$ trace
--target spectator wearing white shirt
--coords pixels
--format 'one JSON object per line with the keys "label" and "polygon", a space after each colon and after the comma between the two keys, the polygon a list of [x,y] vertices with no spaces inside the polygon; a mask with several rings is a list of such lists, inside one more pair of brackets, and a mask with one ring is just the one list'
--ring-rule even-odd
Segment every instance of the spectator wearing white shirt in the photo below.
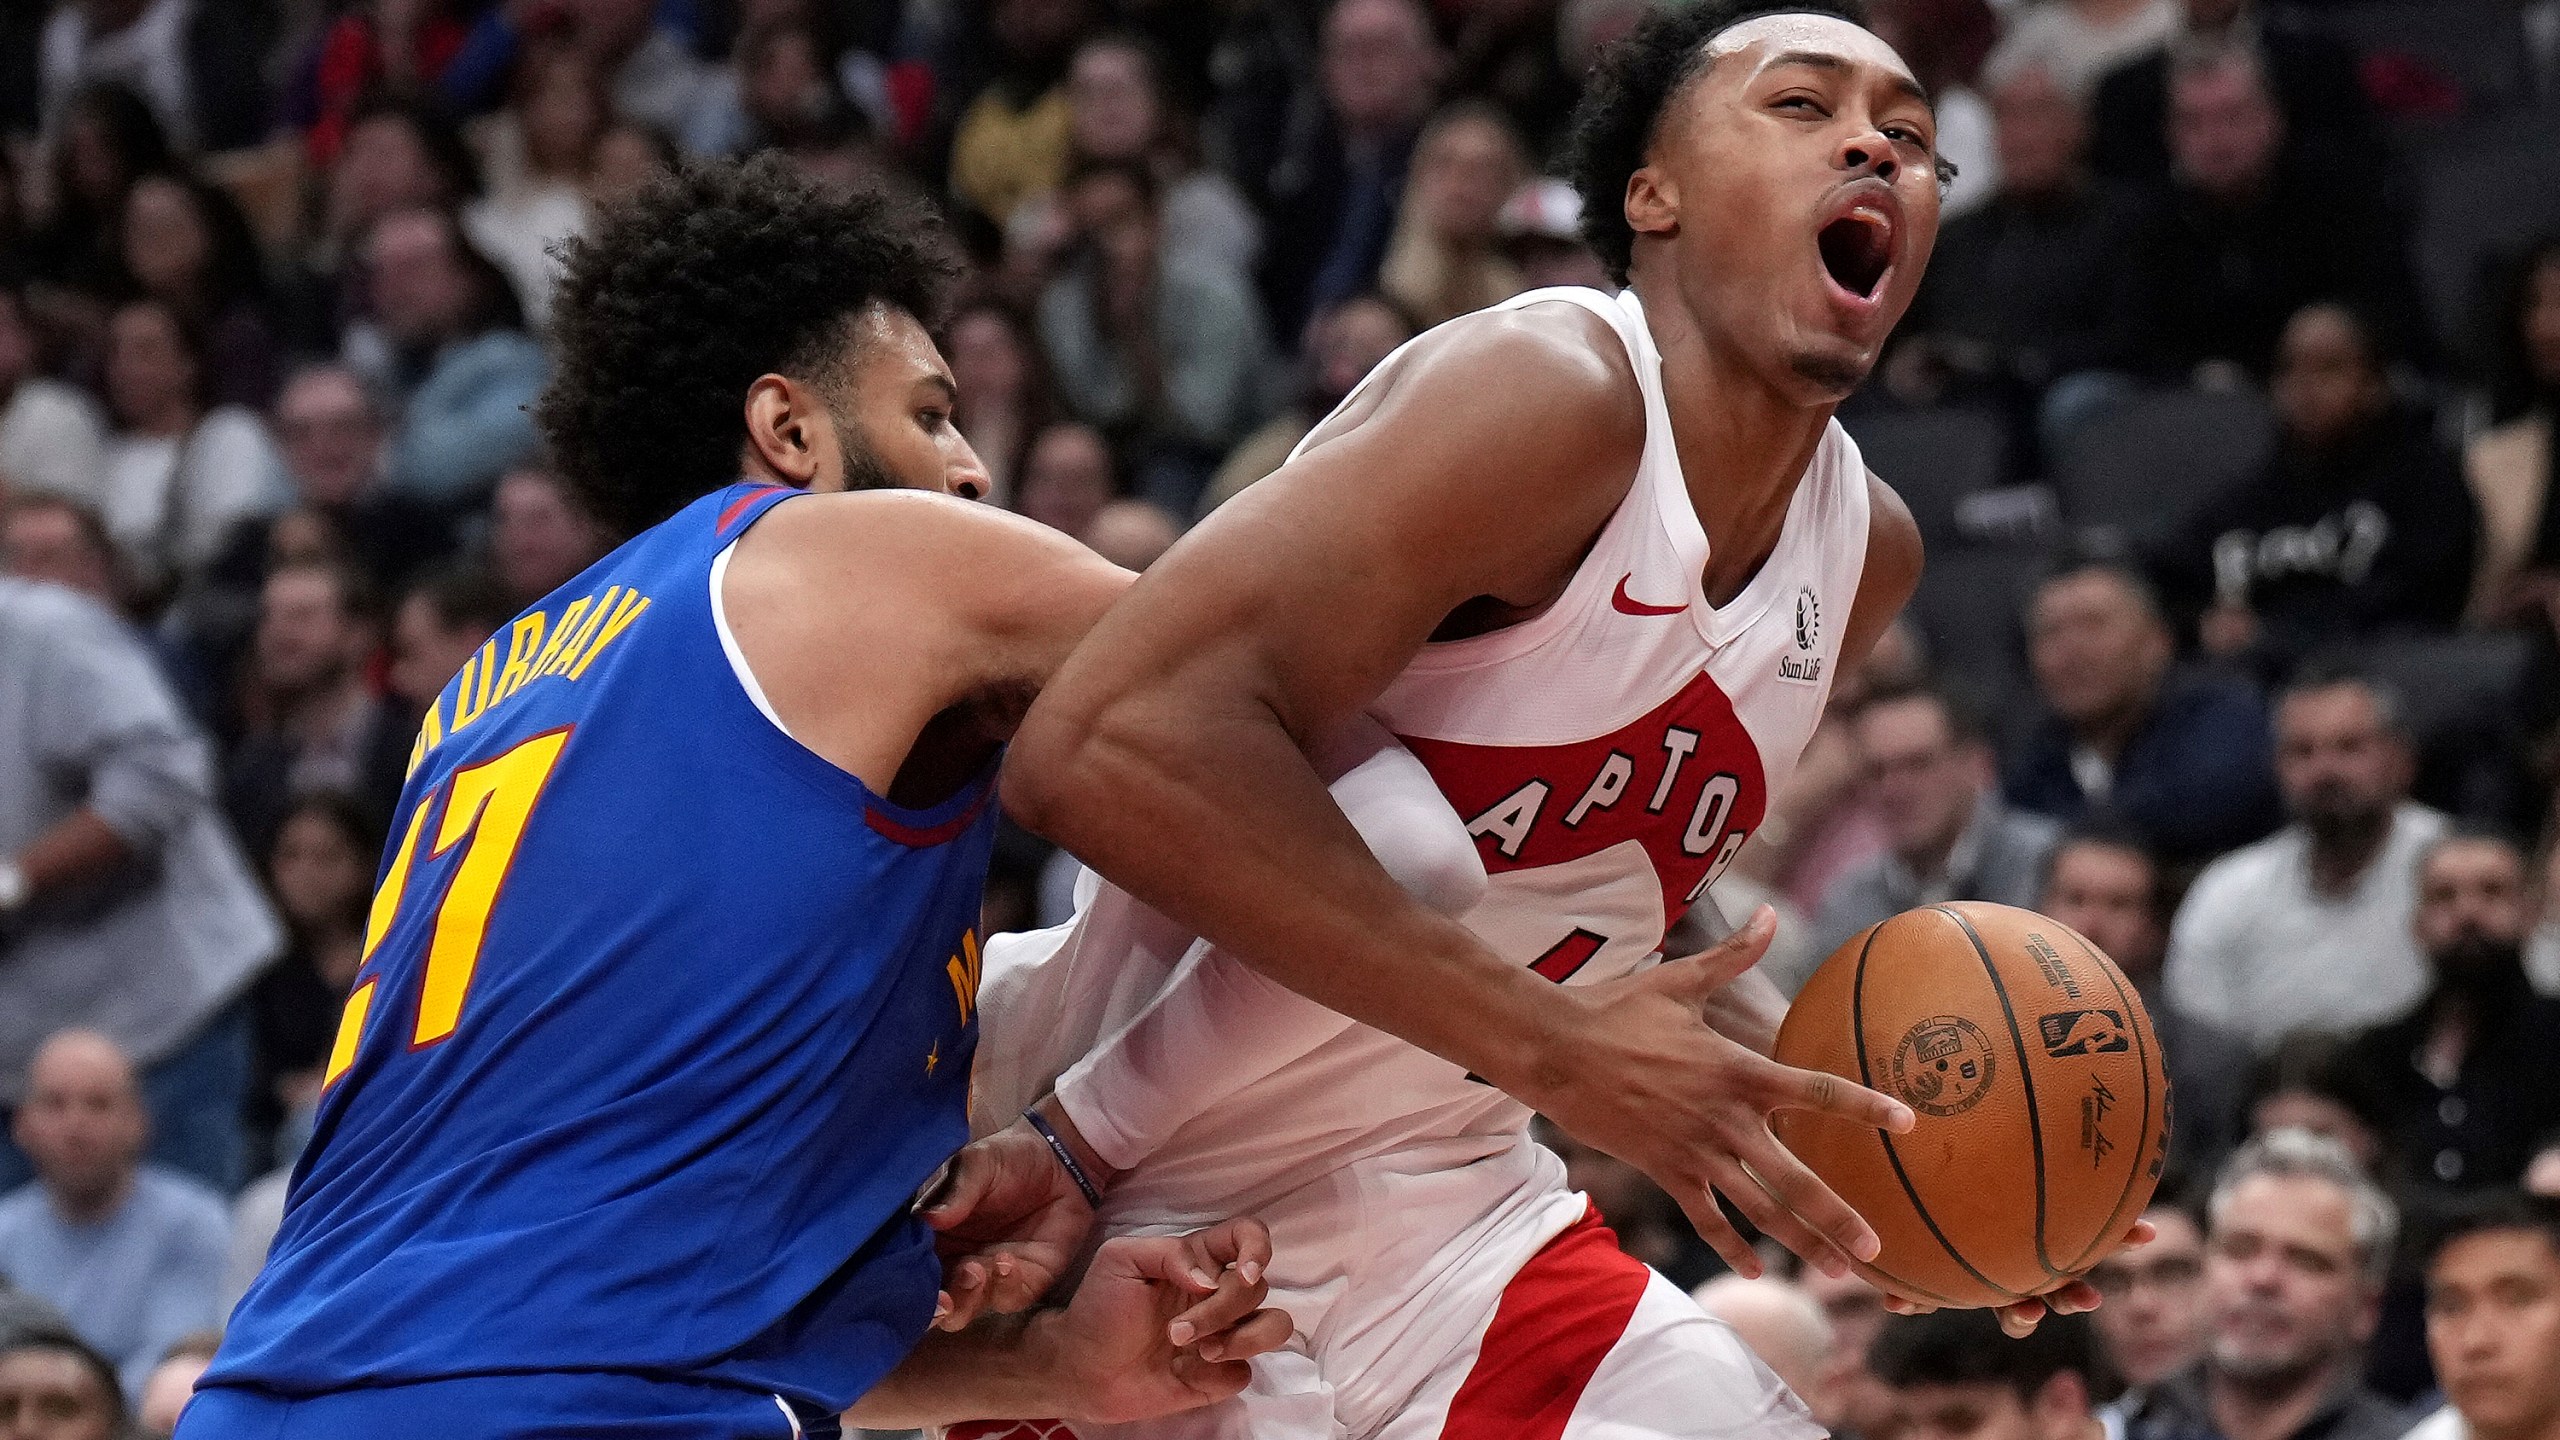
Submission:
{"label": "spectator wearing white shirt", "polygon": [[2447,828],[2446,817],[2408,799],[2415,758],[2394,697],[2371,680],[2338,671],[2315,670],[2296,680],[2281,698],[2275,719],[2277,779],[2291,823],[2274,835],[2226,855],[2202,872],[2174,920],[2164,978],[2172,1004],[2225,1025],[2264,1054],[2294,1031],[2349,1033],[2404,1013],[2427,990],[2429,972],[2412,933],[2419,860]]}
{"label": "spectator wearing white shirt", "polygon": [[283,509],[282,460],[258,415],[237,406],[208,404],[211,379],[200,335],[163,301],[142,298],[120,307],[109,322],[105,382],[117,429],[107,448],[107,465],[100,509],[116,542],[146,584],[166,584],[201,568],[215,557],[239,522]]}
{"label": "spectator wearing white shirt", "polygon": [[46,493],[95,504],[103,489],[106,470],[105,428],[94,404],[77,387],[36,374],[34,337],[28,325],[24,292],[14,284],[0,284],[0,476],[19,490]]}

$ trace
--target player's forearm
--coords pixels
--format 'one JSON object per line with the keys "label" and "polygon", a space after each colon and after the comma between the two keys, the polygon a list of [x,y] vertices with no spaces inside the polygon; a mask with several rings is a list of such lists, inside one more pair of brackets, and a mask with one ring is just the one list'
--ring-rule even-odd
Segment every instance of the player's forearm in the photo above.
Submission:
{"label": "player's forearm", "polygon": [[1532,1103],[1561,1068],[1575,1007],[1570,996],[1494,954],[1464,927],[1411,898],[1379,865],[1288,733],[1266,712],[1214,716],[1160,693],[1104,704],[1088,716],[1034,711],[1008,762],[1005,803],[1019,820],[1079,855],[1114,883],[1300,994],[1469,1069]]}
{"label": "player's forearm", "polygon": [[1057,1311],[1036,1311],[1026,1315],[989,1317],[959,1332],[930,1331],[902,1362],[843,1417],[850,1426],[878,1430],[909,1430],[973,1420],[1039,1419],[1074,1415],[1078,1408],[1053,1333],[1063,1319]]}

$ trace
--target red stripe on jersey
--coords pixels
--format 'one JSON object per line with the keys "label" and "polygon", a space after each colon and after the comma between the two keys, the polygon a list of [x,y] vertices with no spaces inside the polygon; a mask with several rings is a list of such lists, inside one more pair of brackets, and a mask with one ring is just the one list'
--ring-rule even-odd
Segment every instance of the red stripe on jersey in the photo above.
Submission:
{"label": "red stripe on jersey", "polygon": [[865,817],[870,829],[896,843],[913,848],[930,848],[950,841],[966,831],[985,807],[993,788],[990,781],[961,813],[930,827],[910,826],[887,815],[875,807],[866,808]]}
{"label": "red stripe on jersey", "polygon": [[1550,1242],[1507,1285],[1469,1373],[1452,1400],[1441,1433],[1443,1440],[1559,1440],[1592,1376],[1623,1335],[1652,1276],[1645,1266],[1623,1253],[1595,1209]]}
{"label": "red stripe on jersey", "polygon": [[973,1421],[952,1425],[945,1430],[946,1440],[1078,1440],[1077,1434],[1063,1422],[1052,1420],[1030,1420],[1026,1421]]}
{"label": "red stripe on jersey", "polygon": [[715,535],[725,533],[733,521],[745,510],[766,496],[792,487],[769,484],[759,486],[739,496],[724,508],[715,522]]}

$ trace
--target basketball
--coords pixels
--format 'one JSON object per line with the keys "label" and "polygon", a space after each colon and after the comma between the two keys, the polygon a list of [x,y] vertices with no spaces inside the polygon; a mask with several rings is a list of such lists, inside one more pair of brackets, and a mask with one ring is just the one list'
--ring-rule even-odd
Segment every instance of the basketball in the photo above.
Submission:
{"label": "basketball", "polygon": [[1786,1064],[1837,1074],[1904,1101],[1917,1113],[1914,1129],[1899,1136],[1806,1111],[1780,1111],[1773,1124],[1779,1138],[1873,1226],[1883,1245],[1867,1277],[1896,1294],[1949,1307],[1992,1307],[2046,1291],[2094,1263],[2140,1217],[2161,1175],[2169,1132],[2169,1089],[2156,1036],[2138,994],[2110,960],[2072,929],[2028,910],[1988,903],[1956,902],[1906,911],[1867,929],[1827,959],[1797,996],[1778,1035],[1775,1057]]}

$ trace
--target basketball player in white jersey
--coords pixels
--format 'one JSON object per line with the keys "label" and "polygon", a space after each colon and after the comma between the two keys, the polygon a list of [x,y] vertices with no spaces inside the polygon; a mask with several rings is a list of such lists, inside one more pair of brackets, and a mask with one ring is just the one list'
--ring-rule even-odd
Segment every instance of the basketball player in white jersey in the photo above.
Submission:
{"label": "basketball player in white jersey", "polygon": [[[1072,930],[1024,958],[1009,1025],[1098,1042],[1037,1110],[1090,1180],[1125,1165],[1102,1212],[1113,1229],[1154,1229],[1207,1206],[1251,1205],[1274,1225],[1273,1288],[1300,1328],[1289,1359],[1266,1358],[1247,1397],[1147,1434],[1388,1436],[1810,1434],[1810,1422],[1734,1339],[1612,1246],[1524,1130],[1529,1106],[1648,1170],[1743,1274],[1760,1267],[1714,1203],[1719,1191],[1766,1233],[1828,1270],[1873,1254],[1873,1233],[1768,1133],[1770,1111],[1799,1104],[1899,1130],[1909,1115],[1890,1099],[1776,1064],[1701,1020],[1719,1002],[1726,1028],[1766,1049],[1776,997],[1734,979],[1767,942],[1765,914],[1717,953],[1651,968],[1666,930],[1729,863],[1794,765],[1840,666],[1857,660],[1907,599],[1921,563],[1916,528],[1831,419],[1907,305],[1934,240],[1940,184],[1929,101],[1897,56],[1827,0],[1767,12],[1718,2],[1657,14],[1599,67],[1576,130],[1589,236],[1627,292],[1543,291],[1432,331],[1389,360],[1280,470],[1177,547],[1100,626],[1031,711],[1007,769],[1007,803],[1113,880]],[[1429,774],[1489,874],[1480,900],[1396,849],[1430,828],[1355,830],[1313,758],[1364,712],[1385,723]],[[963,1305],[1036,1283],[1056,1255],[1022,1248],[954,1274]],[[1062,1235],[1079,1223],[1052,1170],[1047,1192],[962,1195],[942,1222],[1048,1206]],[[1373,743],[1343,785],[1395,787],[1405,752]],[[1298,1002],[1236,962],[1416,1040],[1428,1053]],[[1538,1002],[1607,985],[1613,1015]],[[2084,1309],[2095,1297],[2075,1281],[2053,1303]],[[1624,1005],[1627,985],[1651,985],[1652,1007]],[[1027,1130],[1006,1135],[1017,1154],[1048,1142]],[[991,994],[1015,958],[990,958]]]}

